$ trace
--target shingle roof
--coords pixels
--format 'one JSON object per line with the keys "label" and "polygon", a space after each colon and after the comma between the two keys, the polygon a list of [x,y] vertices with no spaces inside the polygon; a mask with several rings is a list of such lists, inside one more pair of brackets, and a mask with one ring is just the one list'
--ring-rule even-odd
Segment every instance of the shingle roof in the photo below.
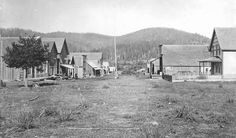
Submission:
{"label": "shingle roof", "polygon": [[86,55],[87,56],[87,60],[98,60],[102,59],[102,53],[100,52],[74,52],[70,53],[70,55],[75,56],[79,56]]}
{"label": "shingle roof", "polygon": [[164,45],[162,46],[163,60],[163,65],[166,66],[197,66],[199,65],[198,61],[202,59],[208,58],[210,56],[206,45]]}
{"label": "shingle roof", "polygon": [[65,40],[65,38],[42,38],[42,42],[45,43],[46,42],[50,42],[54,41],[55,42],[58,53],[61,53],[62,48]]}
{"label": "shingle roof", "polygon": [[220,48],[223,50],[236,50],[236,28],[215,28],[214,31],[215,32],[218,39],[219,45],[220,43]]}

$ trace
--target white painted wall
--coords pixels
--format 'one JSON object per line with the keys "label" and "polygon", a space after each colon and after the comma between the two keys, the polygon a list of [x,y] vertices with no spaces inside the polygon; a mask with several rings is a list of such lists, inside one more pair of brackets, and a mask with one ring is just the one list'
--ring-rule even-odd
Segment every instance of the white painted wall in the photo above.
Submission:
{"label": "white painted wall", "polygon": [[83,78],[83,68],[79,67],[80,66],[75,66],[74,75],[74,77],[76,73],[78,77],[79,78]]}
{"label": "white painted wall", "polygon": [[223,74],[224,78],[236,78],[236,52],[223,52]]}

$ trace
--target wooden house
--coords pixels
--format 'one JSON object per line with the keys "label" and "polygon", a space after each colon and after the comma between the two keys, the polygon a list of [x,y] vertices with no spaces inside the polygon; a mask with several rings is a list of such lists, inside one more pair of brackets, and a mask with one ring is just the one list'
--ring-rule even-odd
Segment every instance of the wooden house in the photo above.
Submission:
{"label": "wooden house", "polygon": [[209,64],[210,64],[211,68],[211,73],[210,73],[212,77],[217,76],[220,78],[236,78],[236,63],[235,65],[236,59],[236,28],[215,28],[213,31],[213,33],[209,49],[210,55],[210,57],[199,61],[202,67],[204,67],[206,63]]}
{"label": "wooden house", "polygon": [[[34,76],[37,77],[51,75],[56,74],[60,74],[64,73],[64,74],[68,75],[68,67],[65,67],[62,65],[67,64],[67,55],[69,55],[69,52],[65,38],[41,38],[42,42],[42,46],[44,44],[49,46],[49,61],[45,63],[40,67],[43,71],[37,71],[36,67],[35,70],[30,69],[27,71],[28,75],[29,78]],[[0,68],[0,78],[5,81],[19,80],[23,80],[23,76],[24,72],[20,69],[12,68],[8,68],[6,64],[4,62],[1,64],[2,59],[0,62],[1,67]],[[6,47],[11,47],[13,42],[18,42],[19,38],[20,37],[3,37],[1,38],[2,46],[2,51],[0,51],[3,55],[6,51],[5,52]]]}
{"label": "wooden house", "polygon": [[104,62],[103,60],[102,67],[104,71],[104,74],[109,74],[109,62]]}
{"label": "wooden house", "polygon": [[86,55],[82,55],[71,54],[67,56],[69,57],[68,58],[70,61],[70,66],[71,64],[74,68],[73,73],[73,77],[78,78],[82,78],[86,76],[85,72],[86,70]]}
{"label": "wooden house", "polygon": [[0,49],[0,53],[2,54],[0,58],[1,58],[0,63],[0,79],[5,81],[18,80],[23,79],[23,73],[24,73],[21,69],[11,68],[7,67],[7,64],[3,61],[2,56],[6,53],[6,49],[7,47],[11,47],[13,42],[16,42],[20,39],[17,37],[1,37],[1,42],[0,46],[2,43],[2,48]]}
{"label": "wooden house", "polygon": [[[103,71],[102,67],[103,61],[103,57],[101,52],[73,52],[75,53],[70,53],[70,56],[73,57],[74,57],[75,61],[77,58],[78,62],[83,62],[82,63],[79,64],[77,62],[77,65],[81,65],[84,64],[82,65],[84,66],[79,68],[83,68],[83,73],[82,73],[84,77],[87,76],[99,76],[103,75]],[[77,66],[76,68],[78,68]],[[77,73],[79,73],[78,71]]]}
{"label": "wooden house", "polygon": [[147,63],[147,73],[156,74],[158,73],[159,69],[159,61],[160,63],[159,58],[152,58],[148,60]]}
{"label": "wooden house", "polygon": [[[208,47],[205,45],[160,45],[159,48],[161,52],[159,55],[160,62],[159,66],[161,66],[160,71],[161,72],[166,75],[169,75],[173,77],[173,79],[187,79],[196,78],[203,69],[200,67],[198,61],[203,58],[208,58],[209,56]],[[208,72],[211,69],[207,69]]]}
{"label": "wooden house", "polygon": [[69,51],[66,40],[65,38],[42,38],[42,42],[45,44],[49,44],[50,59],[49,62],[49,75],[58,74],[63,74],[67,76],[69,75],[68,70],[71,69],[71,66],[68,65],[69,63],[67,56],[69,55]]}

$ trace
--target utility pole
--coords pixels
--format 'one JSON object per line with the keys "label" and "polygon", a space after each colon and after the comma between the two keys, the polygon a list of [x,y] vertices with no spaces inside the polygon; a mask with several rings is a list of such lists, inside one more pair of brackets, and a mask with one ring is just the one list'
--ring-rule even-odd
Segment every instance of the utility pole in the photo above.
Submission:
{"label": "utility pole", "polygon": [[114,45],[115,59],[115,79],[119,78],[118,77],[117,66],[117,58],[116,45],[116,36],[114,36]]}
{"label": "utility pole", "polygon": [[1,34],[0,35],[0,51],[1,49],[0,55],[1,53],[0,60],[1,64],[0,71],[1,78],[0,81],[0,87],[2,87],[3,73],[3,58],[2,60],[3,52],[3,44]]}

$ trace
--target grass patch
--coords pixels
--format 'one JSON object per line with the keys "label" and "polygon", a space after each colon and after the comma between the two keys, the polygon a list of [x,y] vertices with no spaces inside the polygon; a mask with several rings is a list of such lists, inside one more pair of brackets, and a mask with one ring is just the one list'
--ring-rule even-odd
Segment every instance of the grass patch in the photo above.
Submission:
{"label": "grass patch", "polygon": [[223,84],[221,82],[218,86],[219,88],[223,88]]}
{"label": "grass patch", "polygon": [[145,126],[141,127],[141,131],[144,137],[147,138],[160,138],[161,136],[160,132],[159,131],[158,126],[150,124],[146,124],[148,125],[143,125]]}
{"label": "grass patch", "polygon": [[196,78],[202,80],[207,79],[207,76],[205,75],[201,75]]}
{"label": "grass patch", "polygon": [[109,86],[105,85],[101,88],[106,89],[111,88]]}
{"label": "grass patch", "polygon": [[155,84],[155,86],[154,84],[152,88],[160,88],[160,85],[159,84]]}

